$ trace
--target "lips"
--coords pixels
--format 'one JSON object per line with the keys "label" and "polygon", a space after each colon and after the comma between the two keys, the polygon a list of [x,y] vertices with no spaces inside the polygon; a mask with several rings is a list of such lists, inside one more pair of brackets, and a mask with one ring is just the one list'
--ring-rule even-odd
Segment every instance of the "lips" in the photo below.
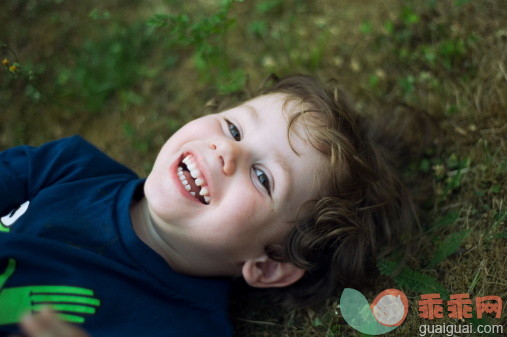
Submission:
{"label": "lips", "polygon": [[185,154],[182,159],[178,166],[177,171],[178,176],[183,186],[188,193],[202,203],[206,205],[210,205],[211,198],[209,192],[209,188],[206,180],[202,173],[199,169],[195,157],[191,154]]}

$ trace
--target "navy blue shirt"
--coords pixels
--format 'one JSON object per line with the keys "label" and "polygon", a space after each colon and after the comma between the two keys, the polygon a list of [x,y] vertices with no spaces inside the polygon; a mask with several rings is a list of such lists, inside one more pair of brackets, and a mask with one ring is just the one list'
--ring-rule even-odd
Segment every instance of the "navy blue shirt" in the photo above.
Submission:
{"label": "navy blue shirt", "polygon": [[45,144],[40,147],[19,146],[0,153],[0,337],[18,331],[19,316],[27,310],[35,312],[45,305],[51,305],[65,320],[81,325],[92,337],[110,336],[232,336],[232,331],[227,312],[228,281],[220,278],[201,278],[182,275],[173,271],[162,258],[142,242],[133,231],[130,215],[130,205],[133,199],[142,197],[142,180],[132,171],[110,158],[80,137],[72,137]]}

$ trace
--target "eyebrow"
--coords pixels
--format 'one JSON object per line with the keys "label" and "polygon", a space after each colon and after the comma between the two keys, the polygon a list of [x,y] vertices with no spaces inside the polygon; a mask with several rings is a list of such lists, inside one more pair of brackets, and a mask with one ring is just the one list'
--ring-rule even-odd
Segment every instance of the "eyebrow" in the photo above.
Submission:
{"label": "eyebrow", "polygon": [[280,153],[276,152],[275,152],[274,156],[277,164],[282,167],[282,171],[283,179],[287,192],[289,189],[289,187],[291,183],[290,178],[293,177],[293,172],[292,167],[288,165],[288,164],[285,160],[281,155]]}
{"label": "eyebrow", "polygon": [[246,104],[244,106],[248,112],[249,114],[250,119],[251,119],[257,127],[260,122],[260,118],[259,115],[257,111],[253,106]]}

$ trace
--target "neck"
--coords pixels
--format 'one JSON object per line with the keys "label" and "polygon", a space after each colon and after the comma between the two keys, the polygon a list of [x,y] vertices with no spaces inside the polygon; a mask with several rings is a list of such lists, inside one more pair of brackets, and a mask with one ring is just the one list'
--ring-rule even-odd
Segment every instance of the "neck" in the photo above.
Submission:
{"label": "neck", "polygon": [[130,210],[131,219],[134,231],[141,240],[142,241],[159,255],[170,265],[173,270],[186,274],[192,274],[187,271],[190,269],[190,262],[177,252],[177,250],[161,239],[157,232],[156,227],[150,214],[148,202],[144,196],[141,200],[133,201]]}
{"label": "neck", "polygon": [[174,271],[187,275],[198,276],[232,276],[241,274],[241,265],[221,263],[216,262],[224,260],[223,254],[216,254],[216,252],[204,249],[194,242],[190,240],[180,231],[174,229],[175,226],[165,223],[161,219],[153,218],[157,216],[151,214],[147,198],[143,197],[140,201],[133,201],[130,212],[134,230],[138,237],[149,247],[164,259]]}

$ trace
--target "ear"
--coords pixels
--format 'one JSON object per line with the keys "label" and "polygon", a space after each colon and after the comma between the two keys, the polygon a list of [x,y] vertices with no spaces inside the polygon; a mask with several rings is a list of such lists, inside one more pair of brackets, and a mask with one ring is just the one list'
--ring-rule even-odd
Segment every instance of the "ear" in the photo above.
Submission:
{"label": "ear", "polygon": [[247,260],[242,267],[242,273],[245,280],[250,286],[259,288],[280,287],[286,287],[298,281],[304,274],[304,270],[295,266],[294,264],[278,262],[270,258],[266,255],[261,256],[263,257]]}

